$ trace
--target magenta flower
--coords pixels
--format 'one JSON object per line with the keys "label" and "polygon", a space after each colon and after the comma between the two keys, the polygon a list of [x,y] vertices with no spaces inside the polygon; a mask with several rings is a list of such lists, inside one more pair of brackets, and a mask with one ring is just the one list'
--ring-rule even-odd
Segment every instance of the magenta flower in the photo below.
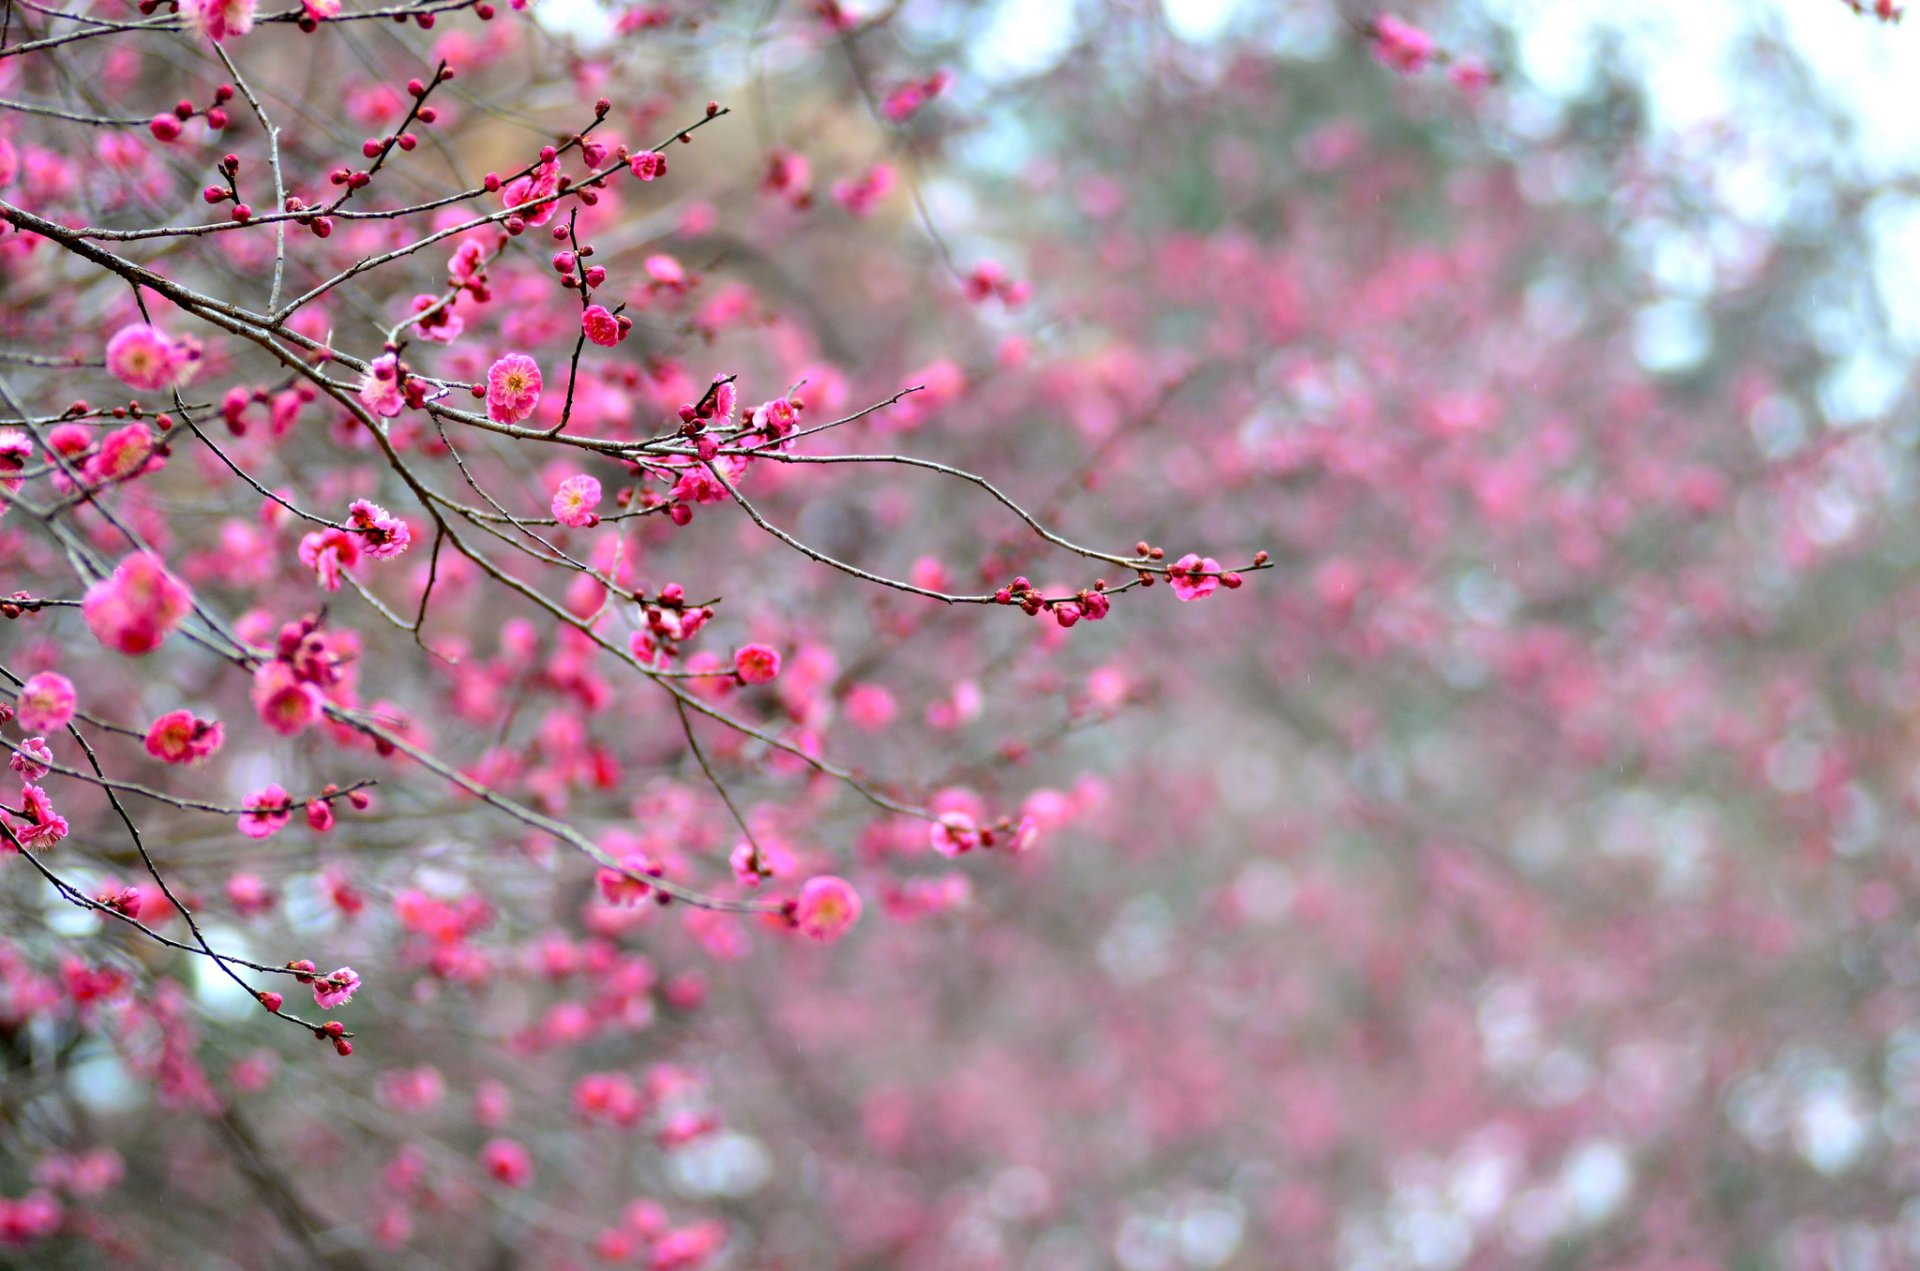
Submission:
{"label": "magenta flower", "polygon": [[824,943],[838,940],[858,919],[862,909],[862,899],[850,884],[838,876],[822,875],[809,879],[801,888],[793,913],[793,920],[800,931],[810,938]]}
{"label": "magenta flower", "polygon": [[384,509],[363,499],[350,504],[348,525],[356,532],[366,556],[375,560],[395,558],[405,552],[411,543],[411,530],[405,521],[391,515]]}
{"label": "magenta flower", "polygon": [[9,766],[27,782],[37,781],[46,775],[53,760],[52,753],[43,736],[25,740],[10,757]]}
{"label": "magenta flower", "polygon": [[599,482],[591,476],[574,475],[561,482],[551,502],[551,510],[561,524],[578,528],[586,528],[597,524],[599,520],[596,510],[602,498],[602,489]]}
{"label": "magenta flower", "polygon": [[326,977],[316,978],[312,986],[316,1004],[323,1009],[330,1009],[348,1003],[361,984],[361,977],[350,967],[341,967]]}
{"label": "magenta flower", "polygon": [[28,732],[45,734],[65,727],[75,714],[77,703],[74,685],[66,676],[46,670],[29,677],[22,686],[18,701],[17,718],[22,729]]}
{"label": "magenta flower", "polygon": [[735,654],[735,670],[742,682],[750,684],[766,683],[774,679],[781,669],[781,654],[770,646],[760,643],[751,643],[741,647]]}
{"label": "magenta flower", "polygon": [[209,757],[219,749],[225,739],[221,723],[197,717],[187,710],[176,710],[162,715],[153,722],[145,738],[145,747],[150,755],[170,764],[192,764]]}
{"label": "magenta flower", "polygon": [[1222,568],[1218,561],[1210,557],[1203,558],[1189,552],[1169,568],[1168,578],[1175,595],[1183,602],[1195,601],[1211,595],[1219,587]]}
{"label": "magenta flower", "polygon": [[124,558],[109,577],[93,584],[83,596],[82,613],[87,624],[101,644],[129,655],[141,655],[157,649],[192,609],[192,598],[185,586],[168,573],[157,557],[147,553],[138,553]]}
{"label": "magenta flower", "polygon": [[183,386],[197,367],[198,347],[193,341],[177,339],[146,323],[135,323],[122,328],[111,337],[106,347],[106,362],[109,373],[134,388],[146,391],[159,391]]}
{"label": "magenta flower", "polygon": [[252,839],[264,839],[275,834],[289,823],[291,816],[291,800],[285,789],[275,783],[250,794],[243,800],[243,810],[238,819],[238,827],[243,834]]}
{"label": "magenta flower", "polygon": [[487,380],[488,417],[497,422],[513,424],[521,422],[531,416],[539,400],[542,384],[541,372],[532,357],[515,353],[501,358],[490,367]]}

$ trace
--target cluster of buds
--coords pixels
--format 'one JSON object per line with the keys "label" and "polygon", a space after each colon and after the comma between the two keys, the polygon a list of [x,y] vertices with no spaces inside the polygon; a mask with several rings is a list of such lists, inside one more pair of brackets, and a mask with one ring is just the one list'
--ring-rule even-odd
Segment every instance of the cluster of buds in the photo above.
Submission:
{"label": "cluster of buds", "polygon": [[237,155],[229,153],[222,157],[217,166],[217,171],[225,185],[208,184],[202,191],[203,199],[207,204],[216,206],[223,202],[231,201],[234,205],[230,214],[234,221],[243,223],[250,220],[253,214],[251,207],[240,199],[237,188],[237,177],[240,161]]}
{"label": "cluster of buds", "polygon": [[[235,95],[234,85],[222,83],[215,90],[213,102],[202,110],[189,100],[183,99],[170,111],[157,114],[149,121],[148,128],[154,138],[164,143],[176,141],[182,134],[183,124],[197,116],[203,116],[211,130],[220,131],[227,127],[230,120],[224,107]],[[150,14],[157,8],[157,0],[142,0],[140,8],[143,13]]]}
{"label": "cluster of buds", "polygon": [[[44,602],[23,591],[17,591],[0,601],[0,615],[9,620],[17,619],[24,614],[41,612]],[[11,718],[12,708],[7,706],[0,706],[0,710],[6,713],[7,718]],[[0,723],[4,723],[5,719],[0,719]]]}
{"label": "cluster of buds", "polygon": [[1108,616],[1112,602],[1106,594],[1107,584],[1104,579],[1096,579],[1092,587],[1065,598],[1046,598],[1022,575],[997,590],[994,595],[995,604],[1018,605],[1031,617],[1050,612],[1061,627],[1071,627],[1084,618],[1090,621],[1098,621]]}
{"label": "cluster of buds", "polygon": [[[369,373],[373,379],[383,384],[391,382],[400,395],[406,406],[415,409],[424,409],[429,385],[412,374],[410,366],[399,358],[400,345],[389,343],[383,347],[383,354],[370,364]],[[485,384],[474,385],[473,396],[485,398]]]}
{"label": "cluster of buds", "polygon": [[989,261],[978,265],[965,277],[963,285],[965,295],[970,302],[978,304],[997,297],[1009,309],[1016,308],[1031,297],[1031,284],[1010,278],[999,264]]}
{"label": "cluster of buds", "polygon": [[[584,264],[596,252],[591,244],[573,246],[556,252],[551,259],[552,268],[561,276],[562,286],[568,289],[580,289],[584,297],[590,295],[592,290],[605,283],[606,271],[603,266]],[[569,241],[572,233],[570,226],[556,226],[552,232],[556,241]]]}

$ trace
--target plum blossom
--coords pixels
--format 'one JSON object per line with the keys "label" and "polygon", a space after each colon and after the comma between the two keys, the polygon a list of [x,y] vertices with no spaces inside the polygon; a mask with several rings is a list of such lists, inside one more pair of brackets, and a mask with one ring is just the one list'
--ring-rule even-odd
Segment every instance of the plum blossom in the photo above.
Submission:
{"label": "plum blossom", "polygon": [[192,28],[202,36],[217,42],[232,36],[236,37],[248,34],[254,25],[257,0],[182,0],[181,11]]}
{"label": "plum blossom", "polygon": [[600,347],[613,347],[624,339],[628,328],[622,325],[623,320],[601,305],[595,304],[587,307],[582,313],[582,330],[588,340]]}
{"label": "plum blossom", "polygon": [[951,858],[964,854],[980,844],[981,838],[977,824],[971,815],[958,811],[948,811],[940,815],[930,828],[930,839],[932,848],[941,855]]}
{"label": "plum blossom", "polygon": [[35,784],[23,783],[20,799],[25,819],[25,825],[15,825],[12,830],[22,843],[51,847],[67,837],[69,830],[68,820],[56,812],[50,798],[42,788]]}
{"label": "plum blossom", "polygon": [[275,660],[263,664],[255,673],[251,696],[262,721],[270,728],[283,735],[296,735],[319,720],[325,704],[325,698],[315,684],[300,679],[292,666],[287,662]]}
{"label": "plum blossom", "polygon": [[749,643],[735,652],[735,672],[743,683],[758,684],[769,682],[779,674],[781,667],[781,654],[770,646],[760,643]]}
{"label": "plum blossom", "polygon": [[542,387],[542,374],[533,358],[517,353],[503,356],[488,369],[487,394],[488,417],[496,422],[512,424],[521,422],[531,416],[538,402]]}
{"label": "plum blossom", "polygon": [[363,499],[350,504],[348,526],[358,532],[361,547],[368,558],[379,560],[394,558],[404,553],[411,543],[411,530],[405,521],[391,515],[383,508]]}
{"label": "plum blossom", "polygon": [[387,353],[371,362],[361,380],[358,390],[358,398],[370,413],[383,418],[391,418],[399,415],[406,405],[401,387],[397,354]]}
{"label": "plum blossom", "polygon": [[526,1149],[516,1141],[501,1136],[486,1142],[480,1153],[480,1164],[488,1175],[505,1186],[523,1189],[531,1183],[534,1172],[532,1160]]}
{"label": "plum blossom", "polygon": [[551,511],[561,524],[577,528],[589,528],[600,522],[596,510],[602,498],[602,488],[597,479],[586,475],[575,475],[562,480],[551,501]]}
{"label": "plum blossom", "polygon": [[298,545],[298,557],[302,564],[312,570],[321,586],[330,593],[339,590],[342,574],[359,564],[362,553],[361,537],[344,529],[330,527],[304,536]]}
{"label": "plum blossom", "polygon": [[1168,569],[1168,579],[1175,594],[1183,603],[1202,599],[1214,593],[1220,584],[1221,564],[1211,556],[1204,558],[1189,552]]}
{"label": "plum blossom", "polygon": [[86,624],[103,645],[136,657],[158,648],[192,609],[192,598],[186,587],[170,574],[158,558],[149,553],[137,553],[122,559],[110,576],[91,585],[83,596],[82,611]]}
{"label": "plum blossom", "polygon": [[146,323],[134,323],[119,329],[106,345],[106,362],[109,373],[134,388],[146,391],[160,391],[185,386],[197,368],[200,351],[197,343],[188,338],[173,337]]}
{"label": "plum blossom", "polygon": [[658,151],[649,150],[632,155],[628,162],[631,173],[640,181],[649,182],[665,175],[667,168],[666,156]]}
{"label": "plum blossom", "polygon": [[170,764],[190,764],[199,762],[217,752],[224,740],[223,726],[218,722],[200,718],[185,710],[177,710],[160,715],[149,728],[144,746],[150,755]]}
{"label": "plum blossom", "polygon": [[1424,69],[1434,59],[1435,43],[1426,32],[1392,15],[1382,15],[1373,21],[1374,52],[1382,63],[1403,74],[1414,74]]}
{"label": "plum blossom", "polygon": [[272,784],[250,794],[243,801],[243,810],[238,819],[238,827],[241,833],[252,839],[264,839],[275,834],[289,823],[291,816],[291,800],[286,790],[277,784]]}
{"label": "plum blossom", "polygon": [[802,885],[793,913],[793,920],[798,929],[811,939],[825,943],[837,940],[858,920],[862,907],[861,897],[848,882],[836,876],[822,875],[810,879]]}
{"label": "plum blossom", "polygon": [[21,743],[10,757],[9,766],[27,782],[37,781],[46,775],[53,761],[52,753],[43,737],[32,737]]}
{"label": "plum blossom", "polygon": [[17,710],[17,719],[24,730],[34,733],[47,733],[63,728],[74,716],[77,706],[75,687],[68,678],[56,672],[44,671],[29,677],[21,687]]}
{"label": "plum blossom", "polygon": [[316,978],[312,986],[316,1004],[323,1009],[330,1009],[348,1003],[361,984],[361,977],[350,967],[342,967],[325,977]]}

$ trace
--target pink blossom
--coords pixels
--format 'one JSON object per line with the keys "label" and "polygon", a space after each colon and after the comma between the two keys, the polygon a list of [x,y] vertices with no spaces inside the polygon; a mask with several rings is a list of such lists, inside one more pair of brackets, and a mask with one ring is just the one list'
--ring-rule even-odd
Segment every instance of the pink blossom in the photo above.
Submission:
{"label": "pink blossom", "polygon": [[342,0],[302,0],[303,7],[307,15],[318,21],[325,21],[338,16],[342,8]]}
{"label": "pink blossom", "polygon": [[155,435],[143,424],[131,424],[103,436],[96,452],[83,466],[83,473],[90,482],[101,484],[128,480],[147,471],[160,469],[165,463],[154,452]]}
{"label": "pink blossom", "polygon": [[618,318],[601,304],[587,306],[582,315],[582,330],[588,340],[600,347],[613,347],[624,339],[626,332]]}
{"label": "pink blossom", "polygon": [[486,1142],[480,1153],[480,1164],[489,1176],[506,1186],[518,1189],[527,1187],[533,1179],[534,1169],[530,1155],[524,1147],[514,1140],[498,1137]]}
{"label": "pink blossom", "polygon": [[182,0],[180,7],[190,26],[201,35],[217,42],[229,37],[246,35],[253,27],[257,0]]}
{"label": "pink blossom", "polygon": [[66,726],[76,713],[77,701],[74,685],[68,678],[56,672],[42,671],[28,678],[20,689],[17,718],[22,729],[34,733],[53,732]]}
{"label": "pink blossom", "polygon": [[975,819],[965,812],[949,811],[940,815],[930,828],[930,842],[934,850],[944,857],[956,857],[969,851],[980,844],[980,834]]}
{"label": "pink blossom", "polygon": [[157,557],[145,552],[124,557],[110,576],[91,585],[83,597],[83,616],[93,634],[103,645],[129,655],[142,655],[158,648],[193,608],[189,591],[167,571]]}
{"label": "pink blossom", "polygon": [[586,475],[575,475],[562,480],[551,501],[551,510],[561,524],[578,528],[590,528],[600,521],[596,511],[602,497],[602,489],[597,479]]}
{"label": "pink blossom", "polygon": [[1184,603],[1202,599],[1214,593],[1219,586],[1222,567],[1217,560],[1188,553],[1171,566],[1168,573],[1169,582],[1176,596]]}
{"label": "pink blossom", "polygon": [[106,362],[109,373],[134,388],[146,391],[160,391],[184,386],[197,368],[198,346],[190,340],[176,339],[145,323],[134,323],[122,328],[111,337],[106,347]]}
{"label": "pink blossom", "polygon": [[736,673],[743,683],[756,684],[769,682],[779,674],[781,667],[781,656],[779,652],[767,644],[749,643],[736,651],[734,661]]}
{"label": "pink blossom", "polygon": [[313,571],[319,584],[328,592],[339,591],[342,573],[358,565],[362,554],[361,537],[344,529],[330,527],[304,535],[298,546],[298,557],[301,563]]}
{"label": "pink blossom", "polygon": [[317,1005],[323,1009],[330,1009],[348,1003],[361,984],[361,977],[350,967],[341,967],[326,977],[316,978],[312,987]]}
{"label": "pink blossom", "polygon": [[275,783],[250,794],[243,800],[243,810],[238,819],[238,827],[241,833],[252,839],[262,839],[272,836],[287,825],[291,818],[291,800],[285,789]]}
{"label": "pink blossom", "polygon": [[648,150],[632,155],[628,162],[631,173],[640,181],[648,182],[665,175],[667,168],[666,156],[657,151]]}
{"label": "pink blossom", "polygon": [[66,837],[70,831],[68,821],[56,812],[50,798],[42,788],[29,782],[22,785],[20,800],[26,823],[23,827],[16,826],[14,832],[22,842],[50,848]]}
{"label": "pink blossom", "polygon": [[383,418],[397,417],[405,407],[405,399],[401,388],[397,356],[389,353],[373,360],[361,380],[358,390],[358,398],[370,413]]}
{"label": "pink blossom", "polygon": [[221,723],[197,717],[187,710],[176,710],[162,715],[153,722],[145,738],[145,747],[150,755],[170,764],[190,764],[198,762],[217,752],[225,739]]}
{"label": "pink blossom", "polygon": [[394,558],[404,553],[411,543],[411,530],[405,521],[391,515],[384,509],[363,499],[350,504],[348,526],[358,532],[361,547],[368,558],[379,560]]}
{"label": "pink blossom", "polygon": [[895,186],[896,180],[894,169],[883,163],[875,165],[855,179],[837,181],[832,188],[832,198],[850,214],[857,217],[867,217]]}
{"label": "pink blossom", "polygon": [[[546,161],[531,173],[509,182],[502,187],[501,194],[503,207],[513,209],[548,198],[558,190],[560,167],[558,161]],[[528,225],[537,226],[545,224],[553,215],[558,204],[550,200],[528,209],[521,215]]]}
{"label": "pink blossom", "polygon": [[504,356],[488,368],[487,387],[488,417],[497,422],[512,424],[521,422],[531,416],[538,402],[542,386],[541,372],[532,357],[517,353]]}
{"label": "pink blossom", "polygon": [[1424,69],[1434,56],[1435,48],[1432,38],[1424,31],[1392,15],[1382,15],[1374,20],[1373,29],[1376,56],[1386,65],[1404,74],[1416,73]]}
{"label": "pink blossom", "polygon": [[224,886],[229,901],[241,916],[252,916],[267,912],[275,905],[276,897],[269,887],[256,875],[246,872],[239,872],[230,876]]}
{"label": "pink blossom", "polygon": [[802,933],[817,941],[830,942],[837,940],[858,920],[862,907],[861,898],[850,884],[838,876],[822,875],[811,878],[802,885],[793,914],[794,923]]}
{"label": "pink blossom", "polygon": [[46,775],[53,761],[52,753],[43,737],[32,737],[21,743],[10,757],[9,766],[27,782],[37,781]]}
{"label": "pink blossom", "polygon": [[272,730],[283,735],[296,735],[319,720],[325,705],[325,698],[316,684],[299,679],[293,667],[288,662],[273,660],[263,664],[256,670],[252,687],[252,698],[261,719]]}

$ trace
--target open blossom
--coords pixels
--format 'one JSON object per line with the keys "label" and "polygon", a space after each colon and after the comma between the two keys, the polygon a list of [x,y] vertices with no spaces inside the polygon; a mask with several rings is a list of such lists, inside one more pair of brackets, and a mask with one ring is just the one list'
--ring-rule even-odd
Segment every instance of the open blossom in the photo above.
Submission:
{"label": "open blossom", "polygon": [[359,399],[369,412],[383,418],[391,418],[400,414],[406,403],[401,389],[397,355],[388,353],[372,361],[360,382],[358,393]]}
{"label": "open blossom", "polygon": [[614,347],[625,337],[626,329],[622,327],[620,319],[602,305],[595,304],[587,307],[582,313],[582,330],[588,340],[601,347]]}
{"label": "open blossom", "polygon": [[153,722],[145,738],[145,747],[150,755],[170,764],[192,764],[209,757],[219,749],[224,739],[223,726],[218,722],[197,717],[187,710],[176,710],[162,715]]}
{"label": "open blossom", "polygon": [[197,368],[200,353],[197,343],[189,339],[175,338],[146,323],[134,323],[122,328],[110,338],[106,347],[106,362],[109,373],[135,389],[157,391],[184,386]]}
{"label": "open blossom", "polygon": [[67,837],[69,830],[69,822],[56,812],[50,798],[42,788],[30,783],[24,783],[21,790],[20,800],[26,824],[14,826],[14,833],[25,844],[50,847]]}
{"label": "open blossom", "polygon": [[141,655],[158,648],[191,610],[192,600],[187,588],[165,570],[159,559],[148,553],[137,553],[124,558],[109,577],[90,585],[83,598],[82,613],[87,624],[101,644],[130,655]]}
{"label": "open blossom", "polygon": [[325,977],[317,978],[312,985],[317,1006],[327,1009],[346,1004],[361,984],[361,977],[350,967],[342,967]]}
{"label": "open blossom", "polygon": [[135,423],[113,431],[102,438],[96,451],[82,466],[83,475],[91,482],[98,484],[128,480],[145,472],[159,469],[165,462],[155,454],[155,435],[143,424]]}
{"label": "open blossom", "polygon": [[1214,558],[1189,553],[1177,561],[1169,570],[1168,577],[1175,595],[1184,603],[1204,598],[1214,593],[1219,586],[1222,567]]}
{"label": "open blossom", "polygon": [[10,757],[9,766],[27,782],[37,781],[46,775],[54,759],[44,737],[34,737],[24,741]]}
{"label": "open blossom", "polygon": [[801,888],[793,914],[795,924],[802,933],[817,941],[830,942],[839,939],[859,918],[862,907],[861,897],[849,883],[837,876],[823,875],[809,879]]}
{"label": "open blossom", "polygon": [[777,676],[781,668],[781,654],[770,646],[759,643],[751,643],[741,647],[735,654],[735,671],[744,683],[757,684],[769,682]]}
{"label": "open blossom", "polygon": [[256,0],[182,0],[181,11],[192,28],[205,37],[218,42],[230,36],[245,36],[254,26]]}
{"label": "open blossom", "polygon": [[1375,54],[1383,63],[1401,73],[1410,74],[1423,70],[1433,58],[1435,51],[1434,41],[1426,32],[1392,15],[1384,15],[1374,20],[1373,29]]}
{"label": "open blossom", "polygon": [[[24,485],[24,479],[16,474],[23,470],[32,452],[32,443],[25,433],[17,430],[0,430],[0,491],[10,494],[17,492]],[[10,505],[10,501],[0,498],[0,517],[4,515]]]}
{"label": "open blossom", "polygon": [[551,502],[551,510],[561,524],[578,528],[592,527],[600,521],[596,511],[602,497],[602,490],[599,482],[591,476],[575,475],[561,482]]}
{"label": "open blossom", "polygon": [[384,509],[363,499],[350,504],[348,525],[358,533],[361,547],[367,557],[378,560],[397,557],[406,551],[411,542],[411,530],[405,521],[391,515]]}
{"label": "open blossom", "polygon": [[[502,205],[508,209],[515,209],[553,195],[558,189],[560,166],[556,160],[543,163],[530,174],[508,182],[501,189]],[[557,201],[550,200],[535,207],[528,208],[522,215],[527,224],[536,226],[544,224],[552,217],[557,207]]]}
{"label": "open blossom", "polygon": [[264,839],[271,836],[287,825],[291,818],[291,800],[285,789],[275,783],[246,796],[242,805],[244,809],[238,819],[238,827],[241,833],[252,839]]}
{"label": "open blossom", "polygon": [[541,372],[532,357],[515,353],[501,358],[488,369],[487,394],[488,417],[496,422],[517,424],[531,416],[538,402],[542,386]]}
{"label": "open blossom", "polygon": [[343,572],[359,564],[362,552],[360,537],[344,529],[328,528],[305,535],[298,546],[298,556],[301,563],[313,571],[321,586],[329,592],[339,590]]}
{"label": "open blossom", "polygon": [[270,728],[283,735],[296,735],[319,720],[326,701],[317,685],[298,679],[293,667],[285,661],[275,660],[263,664],[255,673],[251,696],[262,721]]}
{"label": "open blossom", "polygon": [[28,678],[21,687],[17,708],[19,725],[25,730],[34,733],[47,733],[65,727],[75,714],[77,701],[74,684],[64,675],[49,671],[38,673]]}
{"label": "open blossom", "polygon": [[930,839],[932,848],[941,855],[951,858],[964,854],[980,844],[981,838],[976,822],[967,812],[949,811],[941,815],[930,827]]}
{"label": "open blossom", "polygon": [[667,168],[666,156],[658,151],[649,150],[633,155],[629,160],[629,169],[636,178],[644,182],[648,182],[665,175]]}

